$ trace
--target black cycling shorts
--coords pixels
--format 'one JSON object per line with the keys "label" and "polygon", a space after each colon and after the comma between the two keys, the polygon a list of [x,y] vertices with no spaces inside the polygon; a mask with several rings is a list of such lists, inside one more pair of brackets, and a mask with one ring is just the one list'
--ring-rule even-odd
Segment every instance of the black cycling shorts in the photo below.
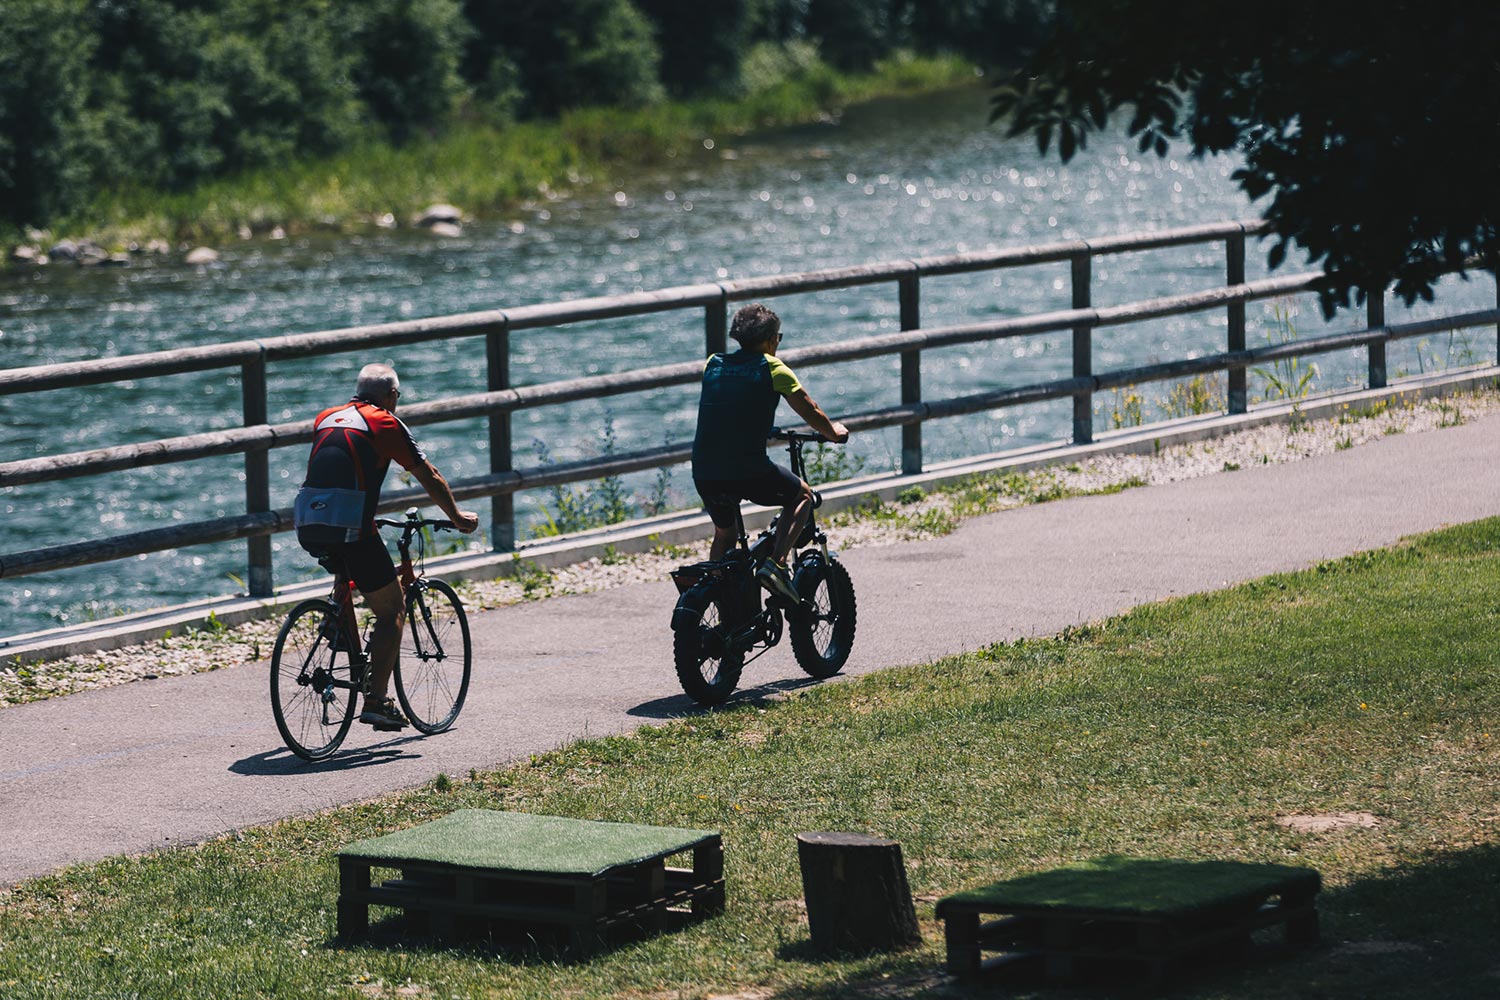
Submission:
{"label": "black cycling shorts", "polygon": [[373,593],[397,579],[397,573],[392,559],[383,541],[378,534],[354,542],[329,544],[311,543],[303,539],[303,531],[299,529],[299,541],[304,549],[317,558],[334,557],[342,562],[355,588],[365,594]]}
{"label": "black cycling shorts", "polygon": [[770,470],[759,476],[746,479],[724,480],[694,480],[694,484],[715,526],[721,528],[735,528],[739,501],[746,500],[768,507],[785,507],[795,504],[803,491],[803,482],[785,468],[773,465]]}

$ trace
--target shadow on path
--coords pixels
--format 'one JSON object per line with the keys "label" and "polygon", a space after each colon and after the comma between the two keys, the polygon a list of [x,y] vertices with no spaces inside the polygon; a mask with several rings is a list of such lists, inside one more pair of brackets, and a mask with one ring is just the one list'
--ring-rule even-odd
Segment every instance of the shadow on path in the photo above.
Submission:
{"label": "shadow on path", "polygon": [[423,755],[407,751],[404,745],[421,738],[421,734],[415,734],[374,745],[339,753],[325,760],[311,762],[301,759],[283,747],[242,758],[231,764],[228,769],[231,773],[254,776],[274,776],[345,771],[397,761],[418,759]]}

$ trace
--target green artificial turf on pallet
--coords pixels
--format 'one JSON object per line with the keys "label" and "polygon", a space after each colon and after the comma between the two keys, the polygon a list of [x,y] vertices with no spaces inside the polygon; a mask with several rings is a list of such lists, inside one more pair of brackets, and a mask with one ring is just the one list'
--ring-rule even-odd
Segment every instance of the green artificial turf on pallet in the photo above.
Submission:
{"label": "green artificial turf on pallet", "polygon": [[1255,864],[1225,861],[1193,861],[1105,856],[968,890],[945,897],[936,908],[940,917],[949,906],[966,904],[997,913],[1044,909],[1087,911],[1108,914],[1183,918],[1207,911],[1257,906],[1269,895],[1293,889],[1315,892],[1321,883],[1316,870],[1270,864]]}
{"label": "green artificial turf on pallet", "polygon": [[441,818],[391,834],[355,842],[340,850],[339,856],[380,862],[416,861],[537,874],[596,876],[611,868],[682,852],[719,835],[716,831],[593,821],[482,809],[462,809]]}

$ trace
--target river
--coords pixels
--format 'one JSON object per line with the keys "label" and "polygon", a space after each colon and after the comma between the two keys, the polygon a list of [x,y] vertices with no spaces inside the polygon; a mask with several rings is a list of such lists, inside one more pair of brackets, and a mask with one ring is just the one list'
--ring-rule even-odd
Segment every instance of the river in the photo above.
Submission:
{"label": "river", "polygon": [[[695,154],[627,175],[593,178],[502,218],[466,226],[462,237],[441,239],[412,229],[231,242],[212,267],[145,259],[123,269],[48,267],[0,273],[0,367],[18,367],[711,281],[1254,217],[1255,211],[1230,178],[1233,159],[1141,156],[1123,137],[1097,138],[1066,167],[986,125],[986,93],[974,88],[852,107],[835,121],[741,137],[706,136]],[[242,461],[234,457],[0,490],[0,553],[243,512]],[[0,461],[236,426],[241,421],[238,373],[218,372],[0,399]],[[244,543],[226,542],[0,583],[0,636],[236,591],[244,570]],[[699,357],[702,349],[701,312],[517,333],[512,346],[512,381],[525,384]],[[517,465],[691,438],[696,389],[685,388],[523,413],[515,419]],[[405,403],[484,389],[484,351],[470,340],[271,366],[271,421],[294,420],[346,399],[359,363],[383,359],[399,367]],[[1067,307],[1067,265],[923,281],[922,319],[928,326]],[[1055,377],[1069,370],[1066,335],[925,353],[923,394],[938,397]],[[1222,284],[1223,248],[1212,245],[1104,258],[1094,265],[1093,302],[1106,305]],[[898,329],[894,287],[788,297],[775,301],[790,347]],[[1064,402],[927,424],[925,446],[929,462],[1065,437],[1072,413]],[[1096,339],[1095,371],[1223,349],[1221,317],[1175,318],[1101,333]],[[898,401],[895,358],[805,370],[810,392],[834,414]],[[451,479],[488,471],[484,428],[477,422],[417,428],[426,452]],[[1307,298],[1250,305],[1248,342],[1359,326],[1354,314],[1325,325]],[[1391,375],[1483,361],[1484,348],[1461,335],[1391,346]],[[899,464],[898,434],[889,430],[856,438],[849,454],[869,472]],[[299,448],[271,453],[273,506],[289,506],[306,458]],[[1363,382],[1363,358],[1351,354],[1320,358],[1315,393]],[[1438,295],[1443,310],[1486,307],[1494,297],[1488,281],[1448,281]],[[275,537],[277,584],[317,575],[288,534]],[[670,506],[693,503],[690,477],[679,467],[664,486]],[[544,520],[548,496],[522,494],[516,507],[532,526]],[[638,501],[660,498],[656,476],[627,479]],[[1264,248],[1251,245],[1247,270],[1251,279],[1265,275]],[[1105,428],[1121,401],[1102,394],[1097,421]],[[1168,390],[1143,388],[1147,420]],[[1391,322],[1410,315],[1393,305]]]}

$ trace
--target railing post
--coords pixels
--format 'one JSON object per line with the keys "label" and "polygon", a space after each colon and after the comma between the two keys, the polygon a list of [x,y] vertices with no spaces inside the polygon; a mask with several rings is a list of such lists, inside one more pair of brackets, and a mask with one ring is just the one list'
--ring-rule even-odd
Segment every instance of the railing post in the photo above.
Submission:
{"label": "railing post", "polygon": [[[267,425],[268,421],[267,385],[265,352],[263,346],[254,359],[243,364],[241,368],[243,422],[245,426]],[[244,452],[246,510],[250,515],[270,511],[269,448],[257,448]],[[272,539],[268,534],[248,537],[247,591],[250,597],[263,598],[273,596]]]}
{"label": "railing post", "polygon": [[[1371,341],[1368,346],[1368,387],[1373,389],[1386,387],[1388,383],[1387,366],[1387,341]],[[1385,292],[1383,287],[1377,291],[1367,291],[1367,327],[1372,330],[1386,325],[1385,308]]]}
{"label": "railing post", "polygon": [[[1241,231],[1227,238],[1226,253],[1226,281],[1228,286],[1242,285],[1245,281],[1245,235],[1242,226]],[[1245,414],[1248,409],[1247,374],[1243,365],[1227,369],[1226,401],[1229,414]],[[1227,309],[1227,351],[1232,352],[1246,350],[1246,303],[1242,299],[1228,303]]]}
{"label": "railing post", "polygon": [[[900,327],[902,331],[916,330],[920,328],[920,274],[914,269],[912,273],[898,280]],[[919,349],[900,353],[900,374],[901,402],[904,406],[921,403],[921,361]],[[923,469],[923,430],[921,422],[902,425],[902,473],[908,475],[920,474]]]}
{"label": "railing post", "polygon": [[[1085,249],[1071,258],[1072,307],[1077,310],[1091,307],[1091,254],[1085,243]],[[1072,328],[1073,377],[1092,377],[1092,325],[1081,324]],[[1073,443],[1085,444],[1093,442],[1092,392],[1079,392],[1073,396]]]}
{"label": "railing post", "polygon": [[726,351],[728,339],[728,301],[727,294],[721,290],[720,297],[705,306],[705,357]]}
{"label": "railing post", "polygon": [[[499,325],[488,330],[486,335],[488,388],[492,393],[510,388],[509,356],[510,352],[508,324],[503,320]],[[515,550],[516,532],[513,492],[495,494],[491,500],[491,518],[490,529],[492,550],[501,552]],[[495,475],[513,470],[513,451],[511,427],[511,415],[508,411],[489,415],[489,428],[490,472]]]}

